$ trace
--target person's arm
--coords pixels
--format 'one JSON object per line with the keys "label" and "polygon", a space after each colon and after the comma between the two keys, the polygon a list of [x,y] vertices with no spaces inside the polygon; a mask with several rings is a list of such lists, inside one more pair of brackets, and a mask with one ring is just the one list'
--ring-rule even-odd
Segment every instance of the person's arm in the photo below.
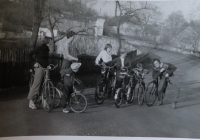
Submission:
{"label": "person's arm", "polygon": [[60,54],[50,53],[49,54],[49,58],[54,59],[58,59],[62,60],[63,59],[63,55],[61,56],[58,55]]}
{"label": "person's arm", "polygon": [[118,58],[115,58],[115,59],[106,63],[105,64],[105,65],[110,66],[112,66],[116,64]]}
{"label": "person's arm", "polygon": [[32,58],[33,55],[38,53],[40,50],[40,46],[35,48],[27,54],[28,59],[33,63],[34,61],[33,56]]}
{"label": "person's arm", "polygon": [[170,75],[177,69],[177,67],[169,63],[167,63],[169,66],[166,72]]}
{"label": "person's arm", "polygon": [[64,38],[67,34],[67,33],[63,35],[58,37],[55,37],[54,41],[55,43],[60,40]]}
{"label": "person's arm", "polygon": [[99,64],[100,59],[102,58],[102,50],[96,58],[95,63],[95,64]]}
{"label": "person's arm", "polygon": [[161,72],[158,70],[153,69],[152,76],[153,79],[156,79],[159,75],[160,77]]}

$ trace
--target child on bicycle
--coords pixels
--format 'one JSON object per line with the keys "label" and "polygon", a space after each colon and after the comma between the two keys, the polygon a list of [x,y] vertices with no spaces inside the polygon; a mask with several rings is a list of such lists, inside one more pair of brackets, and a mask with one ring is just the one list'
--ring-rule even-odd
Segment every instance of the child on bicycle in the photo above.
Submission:
{"label": "child on bicycle", "polygon": [[164,63],[159,61],[161,60],[158,59],[154,59],[153,61],[153,65],[154,67],[152,75],[153,79],[155,79],[159,77],[160,77],[160,80],[158,88],[158,95],[161,95],[163,91],[164,88],[165,90],[165,85],[167,81],[166,81],[170,76],[170,80],[172,84],[175,88],[175,94],[174,99],[172,103],[172,108],[175,109],[176,107],[177,102],[179,95],[180,90],[179,83],[175,78],[173,74],[174,72],[177,68],[173,65],[169,63]]}
{"label": "child on bicycle", "polygon": [[[140,63],[138,63],[137,66],[138,73],[137,74],[139,77],[144,78],[145,73],[148,73],[148,70],[144,69],[142,64]],[[145,88],[145,83],[146,82],[142,81],[142,84]],[[136,82],[136,84],[137,84],[137,83]]]}
{"label": "child on bicycle", "polygon": [[[106,44],[104,48],[105,49],[101,51],[98,55],[95,60],[95,64],[98,65],[100,65],[103,61],[105,63],[111,61],[112,59],[112,53],[111,55],[112,51],[112,45],[110,44]],[[110,80],[113,76],[114,74],[114,72],[115,71],[111,70],[109,75],[110,77],[109,76]],[[102,74],[99,78],[98,76],[98,80],[103,77],[102,76]],[[109,91],[108,97],[112,97],[111,96]],[[100,91],[103,91],[103,89],[101,86]],[[107,73],[107,69],[106,68],[105,73]]]}
{"label": "child on bicycle", "polygon": [[76,73],[79,69],[81,65],[81,63],[72,63],[70,67],[71,68],[64,69],[66,70],[62,70],[60,71],[61,77],[65,78],[64,79],[64,84],[63,99],[62,103],[63,109],[63,113],[67,113],[69,112],[66,107],[66,104],[69,100],[70,95],[73,93],[72,80],[72,75],[73,77],[75,72]]}

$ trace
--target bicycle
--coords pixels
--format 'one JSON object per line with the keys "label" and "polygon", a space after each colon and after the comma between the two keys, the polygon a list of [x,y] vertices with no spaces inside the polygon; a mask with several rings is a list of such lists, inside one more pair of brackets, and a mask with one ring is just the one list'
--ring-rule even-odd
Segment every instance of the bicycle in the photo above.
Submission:
{"label": "bicycle", "polygon": [[[134,86],[133,88],[134,82],[133,83],[134,73],[135,75],[134,71],[130,70],[132,71],[128,71],[128,68],[125,67],[121,69],[119,76],[119,78],[123,79],[122,86],[119,88],[117,90],[114,97],[115,101],[115,105],[118,109],[121,105],[123,103],[121,102],[125,100],[129,103],[131,103],[133,100],[134,95],[133,90]],[[129,79],[129,81],[127,85],[126,84],[125,77],[128,77]]]}
{"label": "bicycle", "polygon": [[[135,68],[128,71],[128,67],[127,69],[126,67],[122,69],[119,76],[120,76],[121,79],[123,79],[122,86],[121,88],[118,88],[115,94],[115,105],[118,109],[121,105],[122,101],[127,101],[127,103],[132,103],[134,99],[135,93],[137,96],[138,102],[138,103],[140,106],[143,102],[143,95],[144,87],[142,83],[143,83],[144,76],[149,72],[147,71],[142,74],[144,75],[139,75],[141,74],[139,69]],[[137,84],[138,82],[133,81],[135,80],[139,81],[139,86],[137,91],[137,95],[136,93],[135,83]],[[125,77],[128,77],[129,79],[129,81],[127,85],[125,82]],[[123,71],[125,72],[122,72]]]}
{"label": "bicycle", "polygon": [[135,92],[137,96],[138,104],[141,105],[142,105],[145,100],[144,98],[145,84],[144,80],[145,76],[145,75],[149,73],[149,71],[145,69],[142,71],[138,70],[140,69],[134,68],[136,69],[132,69],[134,70],[136,74],[135,75],[135,79],[138,81],[135,87]]}
{"label": "bicycle", "polygon": [[[111,95],[114,95],[116,88],[115,90],[116,86],[116,71],[115,67],[116,65],[109,67],[111,66],[101,65],[103,64],[99,65],[101,68],[101,73],[103,76],[104,77],[100,79],[97,84],[95,91],[95,101],[98,105],[102,104],[108,95],[108,93],[111,87]],[[114,75],[111,80],[110,78],[110,73],[111,69],[114,69]]]}
{"label": "bicycle", "polygon": [[[46,67],[48,68],[42,68],[37,62],[38,66],[39,66],[44,70],[45,74],[43,81],[43,83],[40,88],[39,92],[36,96],[35,101],[35,103],[38,99],[40,104],[41,102],[42,104],[42,106],[45,111],[49,112],[51,111],[53,107],[54,97],[54,86],[50,79],[50,70],[54,70],[58,65],[54,66],[56,65],[51,64],[48,66]],[[29,87],[31,87],[33,83],[34,79],[34,74],[33,70],[30,70],[31,75],[30,76]],[[51,68],[52,67],[54,68]]]}
{"label": "bicycle", "polygon": [[[72,80],[72,84],[73,92],[70,96],[69,98],[69,102],[66,103],[69,104],[70,107],[73,112],[77,113],[81,113],[85,111],[87,107],[87,101],[86,97],[82,94],[84,86],[83,85],[81,81],[73,76],[71,76]],[[60,104],[60,102],[63,97],[63,90],[64,84],[61,79],[61,81],[56,85],[58,86],[54,87],[55,92],[54,107],[58,107]],[[76,106],[79,108],[78,110],[76,107]]]}
{"label": "bicycle", "polygon": [[158,92],[158,78],[159,80],[158,76],[157,78],[152,80],[147,86],[145,93],[145,99],[146,105],[150,107],[151,106],[153,106],[157,99],[160,101],[159,104],[160,106],[163,102],[163,100],[165,95],[166,89],[168,85],[169,82],[171,84],[169,77],[167,78],[165,78],[165,84],[163,89],[161,93],[163,94],[159,95]]}

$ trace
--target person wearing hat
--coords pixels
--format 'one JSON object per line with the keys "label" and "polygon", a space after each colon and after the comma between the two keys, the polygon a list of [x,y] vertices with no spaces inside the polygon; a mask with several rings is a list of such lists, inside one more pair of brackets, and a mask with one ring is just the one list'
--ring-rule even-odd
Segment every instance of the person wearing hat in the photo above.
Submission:
{"label": "person wearing hat", "polygon": [[[29,92],[27,99],[29,100],[29,108],[33,109],[37,109],[37,108],[34,103],[35,96],[38,94],[40,86],[41,86],[43,79],[43,78],[45,74],[44,70],[41,68],[47,68],[47,67],[49,64],[48,60],[49,58],[58,59],[62,59],[62,57],[57,56],[52,53],[50,53],[49,44],[49,39],[46,37],[44,37],[39,43],[40,45],[35,48],[27,54],[28,57],[31,62],[31,65],[35,64],[34,65],[34,72],[35,70],[34,80]],[[32,55],[35,55],[35,60],[33,59]]]}
{"label": "person wearing hat", "polygon": [[121,69],[123,69],[125,67],[129,69],[133,68],[131,66],[131,62],[129,58],[127,57],[125,56],[127,56],[127,52],[126,49],[122,49],[118,52],[120,52],[120,57],[118,57],[114,59],[113,60],[106,63],[105,64],[105,65],[112,66],[116,64],[117,72],[117,87],[121,87],[122,83],[123,80],[119,77],[119,76]]}
{"label": "person wearing hat", "polygon": [[65,78],[64,79],[64,85],[63,98],[62,103],[63,109],[63,113],[67,113],[69,112],[66,107],[66,102],[68,102],[70,96],[73,91],[72,82],[72,81],[71,77],[75,75],[73,74],[76,73],[79,69],[81,65],[81,63],[72,63],[70,67],[71,68],[64,69],[66,70],[62,70],[60,71],[61,77]]}

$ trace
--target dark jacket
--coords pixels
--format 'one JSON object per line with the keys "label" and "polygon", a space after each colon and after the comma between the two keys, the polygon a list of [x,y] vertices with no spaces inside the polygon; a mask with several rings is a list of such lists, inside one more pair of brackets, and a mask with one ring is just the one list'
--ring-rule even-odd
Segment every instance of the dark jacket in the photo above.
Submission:
{"label": "dark jacket", "polygon": [[[121,59],[122,58],[118,57],[113,60],[106,63],[104,63],[108,66],[112,66],[116,64],[116,65],[117,70],[120,70],[122,66]],[[132,68],[131,65],[130,59],[127,57],[125,57],[124,62],[124,67],[128,67],[126,68],[131,69]]]}
{"label": "dark jacket", "polygon": [[[39,46],[33,49],[33,50],[28,53],[28,57],[31,62],[34,63],[32,62],[37,62],[44,68],[46,68],[49,64],[48,58],[49,60],[49,58],[62,59],[62,57],[56,56],[53,54],[49,54],[49,47],[45,44],[43,44]],[[32,56],[35,55],[35,61]]]}
{"label": "dark jacket", "polygon": [[[165,76],[163,75],[167,73],[168,73],[170,77],[173,76],[173,72],[178,68],[173,65],[169,63],[163,63],[163,67],[157,69],[158,68],[154,68],[153,71],[152,75],[153,79],[155,79],[160,76],[161,77]],[[161,68],[165,68],[165,71],[164,72],[160,72],[160,70]]]}
{"label": "dark jacket", "polygon": [[[113,60],[106,63],[104,63],[108,66],[112,66],[116,64],[117,72],[117,81],[121,81],[123,79],[120,79],[119,74],[120,76],[120,71],[122,67],[121,59],[122,58],[118,57]],[[127,56],[124,60],[124,67],[126,67],[130,70],[132,67],[131,66],[131,62],[129,58]]]}

